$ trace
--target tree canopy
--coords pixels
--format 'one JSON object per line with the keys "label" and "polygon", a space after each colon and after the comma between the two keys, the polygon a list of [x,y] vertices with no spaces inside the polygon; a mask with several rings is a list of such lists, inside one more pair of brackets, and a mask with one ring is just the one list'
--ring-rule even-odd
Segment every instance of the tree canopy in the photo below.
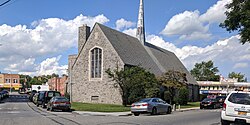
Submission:
{"label": "tree canopy", "polygon": [[245,77],[244,79],[245,75],[244,74],[233,72],[232,72],[228,74],[228,77],[231,78],[237,78],[238,80],[238,82],[247,82],[246,79]]}
{"label": "tree canopy", "polygon": [[54,73],[52,75],[48,75],[36,76],[32,77],[28,75],[20,75],[20,82],[24,87],[28,87],[28,88],[32,86],[30,85],[41,85],[46,83],[47,81],[48,83],[48,79],[50,79],[54,77],[59,77],[59,75]]}
{"label": "tree canopy", "polygon": [[[171,105],[172,104],[176,102],[178,103],[182,103],[182,104],[187,102],[185,99],[186,99],[188,100],[188,91],[187,94],[185,90],[183,89],[185,88],[187,87],[187,81],[186,74],[178,71],[170,70],[169,70],[160,77],[159,76],[158,80],[160,83],[165,89],[164,95],[164,99],[168,101]],[[183,96],[183,92],[185,95],[187,96]],[[182,97],[186,97],[184,100]],[[180,90],[182,91],[180,95]],[[183,100],[183,102],[180,101]],[[184,88],[182,89],[180,88]]]}
{"label": "tree canopy", "polygon": [[154,74],[151,73],[140,67],[136,66],[131,66],[133,67],[125,67],[124,69],[120,70],[116,69],[112,71],[109,68],[106,72],[113,81],[115,81],[115,86],[119,86],[120,88],[120,92],[122,96],[123,101],[123,105],[125,105],[130,104],[143,98],[150,97],[157,97],[158,94],[160,90],[159,87],[157,80]]}
{"label": "tree canopy", "polygon": [[219,81],[220,76],[215,74],[219,72],[219,71],[217,67],[214,67],[213,60],[212,62],[211,60],[207,62],[203,61],[200,63],[196,63],[194,68],[190,71],[193,76],[194,76],[197,81]]}
{"label": "tree canopy", "polygon": [[241,36],[240,41],[243,44],[247,43],[245,42],[250,42],[250,0],[233,0],[232,3],[227,4],[226,7],[228,9],[225,13],[227,17],[225,21],[219,25],[223,28],[227,28],[225,29],[230,32],[234,31],[238,31],[240,36]]}

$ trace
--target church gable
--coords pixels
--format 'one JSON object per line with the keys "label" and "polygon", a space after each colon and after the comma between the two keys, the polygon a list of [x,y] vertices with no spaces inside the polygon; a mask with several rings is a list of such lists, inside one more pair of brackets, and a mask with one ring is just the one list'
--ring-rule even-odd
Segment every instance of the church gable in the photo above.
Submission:
{"label": "church gable", "polygon": [[[72,83],[73,81],[73,92],[76,97],[73,98],[73,100],[91,103],[105,103],[118,104],[122,104],[121,96],[118,88],[114,87],[112,82],[105,71],[109,68],[112,70],[117,67],[122,68],[124,67],[124,64],[113,47],[108,40],[103,32],[97,24],[96,24],[90,34],[86,42],[82,47],[79,53],[73,68]],[[94,101],[92,97],[94,97]]]}

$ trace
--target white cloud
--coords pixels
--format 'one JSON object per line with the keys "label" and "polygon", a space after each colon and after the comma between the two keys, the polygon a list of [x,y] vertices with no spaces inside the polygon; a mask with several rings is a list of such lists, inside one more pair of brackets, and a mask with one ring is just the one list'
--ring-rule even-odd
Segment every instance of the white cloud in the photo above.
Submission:
{"label": "white cloud", "polygon": [[[250,54],[249,45],[243,45],[239,43],[239,36],[233,36],[229,38],[224,40],[220,40],[211,45],[204,47],[191,46],[191,45],[180,48],[177,47],[173,44],[169,42],[164,41],[161,37],[154,35],[151,35],[147,36],[147,41],[155,45],[163,48],[170,51],[174,52],[181,61],[183,62],[187,69],[191,69],[194,67],[195,63],[199,63],[202,61],[214,60],[213,61],[217,67],[218,66],[222,73],[223,72],[232,72],[232,66],[236,72],[237,71],[238,71],[246,73],[249,77],[250,76],[249,72],[246,67],[250,66],[249,58],[248,58]],[[242,68],[245,67],[245,69],[240,69],[238,68]]]}
{"label": "white cloud", "polygon": [[199,11],[198,10],[192,11],[186,11],[182,13],[176,15],[171,18],[165,27],[161,32],[162,35],[169,36],[174,35],[179,36],[179,39],[184,40],[205,40],[210,39],[212,35],[213,34],[209,33],[209,26],[213,23],[219,23],[223,22],[226,18],[226,15],[224,14],[226,10],[225,5],[232,1],[230,0],[220,0],[215,4],[207,10],[207,12],[201,15]]}
{"label": "white cloud", "polygon": [[146,37],[147,41],[148,42],[155,45],[160,47],[163,48],[164,48],[175,53],[180,50],[173,44],[169,42],[164,41],[162,37],[154,35],[149,35]]}
{"label": "white cloud", "polygon": [[14,54],[14,53],[25,56],[39,56],[49,54],[59,53],[64,51],[72,47],[76,47],[77,41],[78,27],[83,24],[88,24],[86,25],[93,26],[97,22],[101,23],[105,23],[109,21],[105,16],[99,15],[95,17],[91,17],[80,15],[75,18],[76,19],[66,21],[61,19],[55,18],[41,19],[43,20],[33,22],[34,29],[29,29],[24,25],[19,25],[12,27],[5,24],[0,27],[1,32],[0,37],[1,41],[3,41],[0,52],[3,52],[7,50],[12,50],[12,52],[4,53],[7,55],[1,55],[1,57],[7,57]]}
{"label": "white cloud", "polygon": [[122,18],[116,21],[116,29],[119,30],[126,29],[132,27],[133,27],[137,24],[136,23],[129,21],[126,20]]}
{"label": "white cloud", "polygon": [[250,48],[249,50],[249,54],[240,56],[239,59],[239,61],[250,61]]}
{"label": "white cloud", "polygon": [[136,28],[132,28],[134,29],[131,28],[130,29],[124,30],[123,33],[125,33],[131,36],[136,37]]}
{"label": "white cloud", "polygon": [[178,38],[181,40],[200,40],[198,39],[209,40],[211,38],[212,34],[208,33],[204,32],[206,33],[200,32],[195,32],[197,31],[193,32],[189,34],[185,35],[182,35]]}
{"label": "white cloud", "polygon": [[21,63],[25,63],[27,60],[33,63],[36,63],[33,61],[39,58],[45,58],[49,55],[57,55],[68,50],[72,48],[77,48],[78,31],[78,27],[84,24],[86,24],[92,27],[97,22],[101,23],[101,24],[105,23],[110,20],[103,15],[98,15],[93,17],[80,15],[75,18],[71,20],[66,20],[55,18],[42,19],[38,21],[34,21],[32,24],[32,29],[27,27],[26,25],[21,25],[11,26],[4,24],[0,26],[0,40],[1,44],[0,55],[0,69],[4,69],[6,72],[10,71],[23,72],[27,72],[28,67],[24,67],[30,65],[30,70],[38,64],[26,64],[22,67]]}
{"label": "white cloud", "polygon": [[248,67],[248,63],[237,63],[232,67],[235,69],[240,68],[244,68]]}
{"label": "white cloud", "polygon": [[62,75],[63,74],[67,74],[67,70],[68,66],[66,65],[59,65],[59,64],[58,60],[59,61],[61,57],[61,54],[60,56],[51,58],[47,58],[46,60],[42,61],[39,67],[39,70],[37,72],[38,75],[50,75],[54,73]]}
{"label": "white cloud", "polygon": [[219,1],[207,10],[207,12],[200,16],[200,20],[203,22],[215,23],[219,23],[223,22],[226,18],[226,17],[225,13],[227,9],[226,10],[225,5],[232,2],[232,0],[221,0]]}
{"label": "white cloud", "polygon": [[161,34],[168,36],[175,35],[180,36],[180,39],[193,39],[191,40],[200,39],[208,38],[210,35],[208,32],[208,25],[206,26],[204,26],[202,22],[199,19],[199,11],[197,10],[193,12],[191,11],[186,11],[180,14],[173,16],[167,24],[164,30],[160,32],[162,33]]}
{"label": "white cloud", "polygon": [[12,72],[22,71],[25,72],[34,72],[36,68],[35,59],[36,58],[29,58],[26,60],[19,60],[19,61],[18,63],[14,63],[7,65],[9,66],[4,69],[5,70]]}

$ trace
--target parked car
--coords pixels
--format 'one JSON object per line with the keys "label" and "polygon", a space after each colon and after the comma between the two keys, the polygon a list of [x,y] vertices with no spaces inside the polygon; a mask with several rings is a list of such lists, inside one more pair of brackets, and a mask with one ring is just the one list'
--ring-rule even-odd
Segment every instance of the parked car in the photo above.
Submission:
{"label": "parked car", "polygon": [[4,94],[1,90],[0,95],[0,99],[1,101],[4,97]]}
{"label": "parked car", "polygon": [[216,99],[210,98],[206,98],[200,102],[200,109],[207,108],[211,108],[215,109],[220,107],[220,103],[219,103],[218,99],[214,98]]}
{"label": "parked car", "polygon": [[222,111],[221,112],[221,125],[230,125],[230,123],[237,123],[241,124],[250,123],[250,92],[236,91],[232,91],[227,97],[224,102]]}
{"label": "parked car", "polygon": [[33,100],[33,96],[38,92],[36,90],[32,90],[30,93],[29,99],[32,103]]}
{"label": "parked car", "polygon": [[56,91],[40,91],[38,95],[37,102],[36,106],[37,104],[37,106],[42,105],[43,108],[45,108],[47,104],[50,100],[52,97],[57,96],[61,96],[60,92]]}
{"label": "parked car", "polygon": [[9,97],[9,91],[5,90],[2,90],[3,94],[4,94],[4,98]]}
{"label": "parked car", "polygon": [[146,98],[144,99],[143,99],[139,101],[132,104],[131,109],[131,114],[132,112],[135,116],[139,116],[142,113],[151,113],[153,115],[160,113],[165,113],[170,114],[172,112],[172,108],[170,104],[166,103],[166,102],[159,98]]}
{"label": "parked car", "polygon": [[52,98],[51,99],[48,103],[47,106],[47,110],[54,111],[54,109],[59,109],[63,111],[70,111],[71,109],[71,104],[69,100],[70,99],[65,98],[67,97],[60,96],[56,96]]}
{"label": "parked car", "polygon": [[219,102],[220,103],[220,107],[222,107],[227,96],[216,96],[216,98]]}
{"label": "parked car", "polygon": [[36,106],[37,102],[37,101],[39,93],[36,93],[33,97],[33,102]]}

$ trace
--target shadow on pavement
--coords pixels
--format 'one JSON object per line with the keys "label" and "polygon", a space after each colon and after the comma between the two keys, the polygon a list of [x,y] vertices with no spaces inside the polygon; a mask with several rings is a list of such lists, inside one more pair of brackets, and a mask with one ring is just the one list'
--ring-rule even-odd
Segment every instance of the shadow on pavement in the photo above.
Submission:
{"label": "shadow on pavement", "polygon": [[8,103],[12,103],[13,102],[14,103],[16,102],[23,103],[21,102],[25,103],[29,102],[29,98],[28,97],[30,96],[26,95],[8,95],[10,96],[0,101],[0,104],[8,102]]}

